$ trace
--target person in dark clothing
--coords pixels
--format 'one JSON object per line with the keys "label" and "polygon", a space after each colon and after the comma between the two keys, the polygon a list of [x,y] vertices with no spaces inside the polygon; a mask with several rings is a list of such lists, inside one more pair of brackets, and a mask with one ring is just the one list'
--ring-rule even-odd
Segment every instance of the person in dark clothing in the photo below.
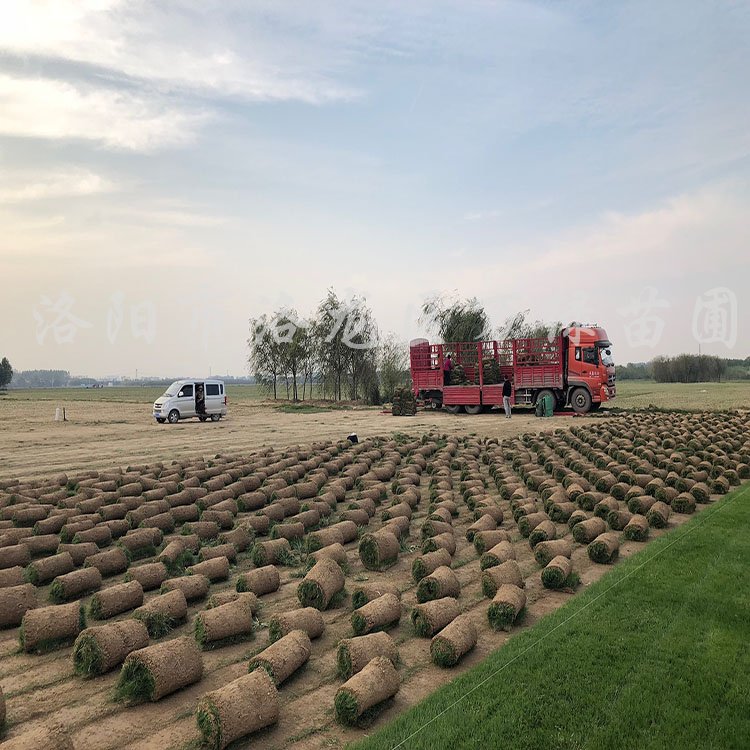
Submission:
{"label": "person in dark clothing", "polygon": [[503,385],[503,405],[505,412],[506,418],[509,419],[511,418],[511,403],[512,385],[509,379],[508,375],[505,375]]}
{"label": "person in dark clothing", "polygon": [[444,385],[450,385],[451,381],[451,375],[453,367],[452,359],[450,354],[448,354],[444,361],[443,367],[444,375]]}

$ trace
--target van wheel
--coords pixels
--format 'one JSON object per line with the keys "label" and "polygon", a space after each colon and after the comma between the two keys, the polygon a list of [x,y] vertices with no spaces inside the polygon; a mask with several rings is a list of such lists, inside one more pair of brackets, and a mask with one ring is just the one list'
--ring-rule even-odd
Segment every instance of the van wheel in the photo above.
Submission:
{"label": "van wheel", "polygon": [[178,410],[174,409],[169,412],[169,413],[167,418],[170,424],[176,424],[179,420],[180,416]]}
{"label": "van wheel", "polygon": [[588,413],[591,410],[592,400],[590,393],[584,388],[576,388],[570,396],[570,403],[575,413],[582,414]]}
{"label": "van wheel", "polygon": [[222,415],[216,414],[212,414],[210,418],[211,418],[211,421],[216,422],[220,420],[221,416]]}
{"label": "van wheel", "polygon": [[479,414],[482,410],[482,406],[478,404],[474,405],[465,405],[464,408],[466,413],[470,415],[475,415]]}

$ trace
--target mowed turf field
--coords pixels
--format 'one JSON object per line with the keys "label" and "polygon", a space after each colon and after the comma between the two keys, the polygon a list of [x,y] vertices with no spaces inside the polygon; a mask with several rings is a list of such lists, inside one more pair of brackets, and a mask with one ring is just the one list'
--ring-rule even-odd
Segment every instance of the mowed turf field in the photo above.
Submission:
{"label": "mowed turf field", "polygon": [[521,633],[472,670],[447,685],[371,737],[356,744],[356,750],[506,747],[521,748],[750,748],[750,589],[745,583],[750,552],[750,487],[747,483],[703,513],[649,545],[530,630]]}

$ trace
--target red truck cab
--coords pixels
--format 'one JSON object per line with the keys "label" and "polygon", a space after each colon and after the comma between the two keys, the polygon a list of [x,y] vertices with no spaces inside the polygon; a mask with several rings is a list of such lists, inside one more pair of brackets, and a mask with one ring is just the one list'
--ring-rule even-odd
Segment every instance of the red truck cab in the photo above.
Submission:
{"label": "red truck cab", "polygon": [[566,371],[565,385],[570,404],[575,411],[583,413],[598,409],[603,402],[615,398],[616,393],[614,360],[612,356],[612,345],[602,327],[574,325],[562,331],[566,350]]}

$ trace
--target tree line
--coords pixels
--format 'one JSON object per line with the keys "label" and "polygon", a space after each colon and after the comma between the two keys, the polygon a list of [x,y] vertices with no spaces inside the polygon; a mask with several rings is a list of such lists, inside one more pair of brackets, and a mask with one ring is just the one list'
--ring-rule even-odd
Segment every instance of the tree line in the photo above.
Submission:
{"label": "tree line", "polygon": [[725,358],[708,355],[681,354],[673,357],[660,356],[649,362],[631,363],[617,366],[617,379],[622,380],[654,380],[658,382],[689,383],[694,382],[706,382],[728,380],[750,380],[750,357],[745,359]]}

